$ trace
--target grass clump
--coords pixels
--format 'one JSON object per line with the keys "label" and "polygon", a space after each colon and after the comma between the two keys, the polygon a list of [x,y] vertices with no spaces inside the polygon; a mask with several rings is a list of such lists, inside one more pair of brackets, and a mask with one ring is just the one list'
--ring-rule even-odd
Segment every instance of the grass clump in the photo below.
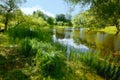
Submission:
{"label": "grass clump", "polygon": [[120,66],[113,65],[112,62],[109,62],[110,58],[111,57],[108,57],[101,59],[99,55],[97,54],[92,54],[89,53],[85,54],[81,54],[80,57],[80,61],[81,61],[86,65],[90,67],[92,69],[96,71],[96,73],[107,79],[117,80],[120,78],[119,74],[120,76]]}
{"label": "grass clump", "polygon": [[46,52],[39,50],[36,56],[36,66],[41,73],[42,71],[42,75],[45,77],[48,77],[49,76],[54,79],[57,80],[55,79],[60,80],[64,77],[66,68],[65,67],[66,65],[64,60],[65,60],[62,54],[63,53],[57,52],[48,52],[50,53]]}

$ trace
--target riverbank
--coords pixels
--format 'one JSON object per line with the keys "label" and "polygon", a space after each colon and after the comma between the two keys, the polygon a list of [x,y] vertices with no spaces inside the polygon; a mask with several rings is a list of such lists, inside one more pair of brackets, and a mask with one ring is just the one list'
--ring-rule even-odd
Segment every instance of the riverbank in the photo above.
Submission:
{"label": "riverbank", "polygon": [[[108,26],[104,28],[96,28],[92,30],[91,28],[91,32],[92,31],[105,32],[106,33],[115,35],[117,31],[116,27],[114,26]],[[90,29],[88,28],[87,28],[88,30]]]}
{"label": "riverbank", "polygon": [[96,60],[92,60],[92,64],[91,65],[88,65],[88,63],[91,63],[91,58],[90,56],[82,55],[83,56],[78,55],[78,53],[71,52],[69,58],[70,59],[67,59],[68,55],[66,51],[67,51],[67,48],[65,46],[61,45],[58,43],[53,43],[52,38],[52,34],[53,34],[52,30],[44,29],[42,29],[42,30],[38,28],[30,30],[29,28],[25,28],[20,26],[21,27],[11,28],[8,32],[4,33],[0,33],[0,37],[2,41],[0,41],[0,60],[1,58],[0,65],[0,79],[11,80],[11,79],[18,80],[18,79],[25,80],[30,80],[28,79],[35,80],[95,80],[93,79],[101,80],[105,80],[106,76],[98,75],[96,69],[92,68],[95,64],[96,64],[97,69],[99,67],[101,67],[101,71],[100,69],[101,72],[103,68],[107,69],[107,67],[103,67],[99,66],[96,61],[97,59]]}
{"label": "riverbank", "polygon": [[108,26],[110,27],[106,27],[102,29],[99,30],[102,31],[103,31],[110,34],[116,34],[117,30],[115,26]]}

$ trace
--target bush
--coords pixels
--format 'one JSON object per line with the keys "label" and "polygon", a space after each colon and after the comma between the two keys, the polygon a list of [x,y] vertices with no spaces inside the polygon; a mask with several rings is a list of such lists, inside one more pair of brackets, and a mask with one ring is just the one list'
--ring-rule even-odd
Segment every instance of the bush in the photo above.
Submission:
{"label": "bush", "polygon": [[48,77],[49,76],[53,78],[56,78],[57,80],[62,79],[65,74],[66,68],[65,69],[66,64],[65,64],[63,55],[59,52],[48,52],[50,53],[46,52],[42,51],[43,50],[38,50],[38,52],[36,56],[36,61],[37,69],[41,72],[43,76]]}
{"label": "bush", "polygon": [[18,39],[16,38],[21,39],[23,39],[28,37],[28,38],[32,39],[33,38],[37,38],[38,40],[45,41],[52,41],[52,34],[51,30],[41,29],[40,28],[36,26],[37,27],[33,27],[29,28],[31,27],[26,27],[26,24],[21,24],[17,26],[9,29],[8,31],[8,35],[12,38],[14,39],[12,40]]}
{"label": "bush", "polygon": [[6,64],[6,60],[7,61],[5,57],[1,55],[0,56],[0,75],[1,75],[5,72],[6,68],[5,69]]}
{"label": "bush", "polygon": [[62,26],[64,25],[64,22],[63,21],[59,21],[58,23],[57,21],[57,25]]}
{"label": "bush", "polygon": [[20,25],[10,28],[8,31],[9,36],[13,38],[14,39],[18,38],[21,39],[28,37],[33,38],[31,37],[36,37],[32,34],[37,34],[29,29],[30,28],[24,27],[27,25],[25,24],[20,24]]}
{"label": "bush", "polygon": [[5,79],[6,80],[28,80],[28,77],[26,75],[21,72],[23,71],[17,70],[13,70],[11,71],[10,71],[6,74]]}
{"label": "bush", "polygon": [[20,50],[20,55],[24,56],[22,57],[26,57],[30,56],[30,54],[32,47],[30,43],[30,39],[29,38],[25,38],[21,43]]}

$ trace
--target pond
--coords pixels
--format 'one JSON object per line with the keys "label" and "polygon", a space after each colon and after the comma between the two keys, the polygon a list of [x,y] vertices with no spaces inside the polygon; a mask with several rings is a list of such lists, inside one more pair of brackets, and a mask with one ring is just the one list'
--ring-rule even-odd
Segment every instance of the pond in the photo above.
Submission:
{"label": "pond", "polygon": [[88,51],[98,51],[106,53],[110,53],[113,52],[111,53],[119,52],[120,50],[120,35],[116,36],[113,34],[109,34],[101,31],[97,32],[99,31],[89,31],[85,28],[76,29],[72,28],[57,28],[59,29],[54,29],[53,32],[54,32],[53,39],[55,43],[56,41],[64,45],[68,46],[68,50],[71,46],[71,49],[75,49],[75,51],[85,52]]}

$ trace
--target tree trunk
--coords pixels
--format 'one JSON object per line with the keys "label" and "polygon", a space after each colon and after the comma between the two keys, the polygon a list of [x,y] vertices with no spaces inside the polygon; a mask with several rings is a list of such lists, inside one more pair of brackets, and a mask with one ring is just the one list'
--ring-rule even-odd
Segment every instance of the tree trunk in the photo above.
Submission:
{"label": "tree trunk", "polygon": [[117,31],[115,35],[118,35],[120,30],[118,21],[116,24],[116,27]]}
{"label": "tree trunk", "polygon": [[5,30],[7,30],[8,23],[9,19],[9,13],[6,13],[6,15],[5,19],[6,17],[5,22]]}

